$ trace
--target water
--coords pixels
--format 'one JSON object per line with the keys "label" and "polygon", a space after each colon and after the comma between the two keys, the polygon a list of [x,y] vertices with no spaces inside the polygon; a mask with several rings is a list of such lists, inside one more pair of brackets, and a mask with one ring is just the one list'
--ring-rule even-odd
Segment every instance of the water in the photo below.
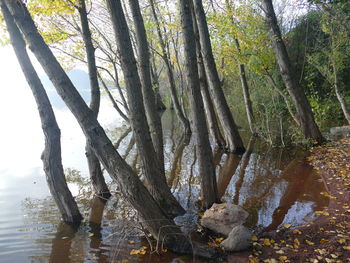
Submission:
{"label": "water", "polygon": [[[92,197],[91,188],[87,179],[87,170],[83,152],[84,140],[75,141],[82,135],[78,131],[68,134],[63,132],[63,149],[64,161],[70,158],[69,166],[65,165],[72,192],[76,195],[81,210],[84,214],[85,221],[77,230],[60,222],[60,216],[50,196],[41,166],[2,170],[0,200],[0,262],[121,262],[126,259],[130,262],[171,262],[180,256],[169,253],[159,256],[154,254],[138,255],[130,255],[130,251],[148,244],[145,239],[140,237],[139,224],[134,221],[134,212],[120,197],[117,186],[108,180],[115,195],[106,204],[97,198]],[[251,150],[241,157],[219,152],[214,153],[217,165],[219,194],[224,201],[241,205],[250,213],[248,226],[256,231],[272,230],[283,224],[302,225],[314,218],[314,212],[328,205],[328,199],[319,194],[325,190],[319,177],[305,161],[306,153],[299,149],[286,149],[270,148],[262,142],[258,140],[249,143]],[[185,224],[184,229],[190,230],[194,225],[197,218],[195,204],[200,192],[200,180],[195,162],[196,152],[192,142],[183,143],[179,124],[173,112],[167,111],[163,115],[166,169],[169,183],[173,186],[173,192],[180,202],[189,212],[177,221]],[[119,151],[136,171],[140,171],[137,154],[131,134],[125,126],[115,127],[110,123],[108,127],[110,137],[115,141],[123,134],[125,138],[120,142]],[[65,117],[65,123],[72,127],[68,112],[62,113]],[[189,258],[180,257],[184,262]],[[38,143],[38,148],[43,146]]]}
{"label": "water", "polygon": [[[12,114],[4,114],[0,140],[0,263],[12,262],[19,263],[35,262],[65,263],[88,262],[94,263],[129,262],[192,262],[189,257],[176,255],[168,252],[161,255],[151,254],[147,240],[143,237],[135,213],[123,200],[116,185],[106,176],[114,196],[107,203],[93,197],[90,184],[86,178],[88,173],[84,152],[85,139],[73,116],[60,104],[54,105],[57,119],[62,132],[62,158],[69,180],[69,186],[77,201],[85,220],[77,230],[60,222],[60,216],[51,198],[45,179],[40,158],[43,147],[43,137],[35,104],[27,87],[23,83],[12,90],[6,89],[8,100],[0,104],[0,112]],[[281,149],[268,147],[263,141],[249,142],[251,150],[241,158],[219,152],[214,153],[217,169],[219,193],[224,201],[241,205],[250,213],[248,226],[255,231],[266,231],[275,229],[282,224],[289,223],[294,226],[304,224],[313,219],[316,211],[327,205],[329,200],[319,193],[325,190],[322,182],[315,172],[305,162],[306,153],[299,149]],[[164,133],[166,173],[174,194],[188,213],[175,221],[183,225],[183,231],[192,231],[198,217],[195,204],[200,192],[200,181],[196,164],[196,153],[192,137],[190,142],[184,141],[181,132],[181,126],[173,112],[167,111],[162,115]],[[101,107],[100,121],[107,130],[108,135],[115,143],[122,136],[118,149],[120,153],[135,170],[140,173],[139,159],[131,134],[110,104],[107,98],[103,97]],[[143,255],[130,255],[131,249],[138,249],[143,246],[147,246],[147,253]],[[245,140],[246,146],[250,140],[248,136]],[[15,101],[19,104],[11,108]],[[199,233],[195,238],[201,238]]]}

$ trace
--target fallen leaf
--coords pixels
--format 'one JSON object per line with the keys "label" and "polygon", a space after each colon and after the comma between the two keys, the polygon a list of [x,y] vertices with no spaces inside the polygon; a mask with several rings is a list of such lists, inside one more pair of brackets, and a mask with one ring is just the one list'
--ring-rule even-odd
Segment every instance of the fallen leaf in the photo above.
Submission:
{"label": "fallen leaf", "polygon": [[284,224],[283,226],[288,229],[289,228],[291,227],[291,224]]}

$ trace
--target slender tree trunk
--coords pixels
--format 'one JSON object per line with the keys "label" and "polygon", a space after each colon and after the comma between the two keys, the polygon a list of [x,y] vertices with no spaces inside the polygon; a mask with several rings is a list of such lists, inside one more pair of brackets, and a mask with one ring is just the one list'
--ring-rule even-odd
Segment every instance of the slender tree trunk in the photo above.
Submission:
{"label": "slender tree trunk", "polygon": [[333,66],[334,82],[334,87],[337,98],[340,104],[344,115],[349,124],[350,124],[350,112],[346,102],[340,90],[339,91],[338,80],[336,64],[337,63],[333,62]]}
{"label": "slender tree trunk", "polygon": [[[253,111],[252,102],[250,98],[249,85],[247,79],[245,68],[245,65],[241,63],[240,65],[239,63],[239,71],[243,94],[245,105],[247,117],[248,122],[251,133],[252,131],[253,137],[256,133],[256,131],[254,125],[254,116]],[[241,50],[238,38],[235,38],[234,40],[236,48],[239,54],[241,55]],[[232,11],[232,5],[230,0],[226,0],[225,2],[227,11]],[[234,17],[231,13],[230,15],[229,13],[230,19],[233,25],[235,24]]]}
{"label": "slender tree trunk", "polygon": [[299,120],[297,116],[294,112],[292,108],[292,104],[291,106],[287,96],[286,95],[278,86],[270,73],[266,70],[267,76],[270,81],[272,85],[275,89],[282,97],[284,101],[286,104],[287,109],[289,113],[293,119],[296,124],[300,127],[301,125]]}
{"label": "slender tree trunk", "polygon": [[213,163],[212,152],[209,140],[208,131],[205,118],[203,101],[201,96],[196,54],[196,43],[193,41],[194,37],[193,24],[191,14],[190,1],[186,0],[180,0],[180,7],[182,31],[184,41],[185,63],[186,73],[188,88],[188,94],[190,103],[192,119],[193,124],[192,128],[195,133],[197,154],[198,154],[198,160],[199,172],[202,177],[201,185],[202,197],[202,207],[206,209],[210,207],[214,203],[218,201],[215,168]]}
{"label": "slender tree trunk", "polygon": [[316,123],[309,103],[305,94],[302,89],[298,84],[294,77],[292,68],[285,44],[284,43],[277,21],[272,2],[272,0],[263,0],[262,4],[265,13],[268,26],[270,30],[270,34],[272,39],[272,43],[276,58],[281,72],[281,76],[290,95],[295,105],[298,114],[301,127],[303,133],[306,138],[314,139],[317,143],[321,143],[325,140],[322,135]]}
{"label": "slender tree trunk", "polygon": [[156,107],[158,111],[162,111],[166,109],[166,107],[163,102],[161,96],[159,92],[159,81],[158,77],[155,63],[154,58],[154,53],[152,56],[152,62],[150,66],[151,73],[152,85],[154,89],[155,97],[155,101]]}
{"label": "slender tree trunk", "polygon": [[112,103],[113,106],[119,114],[125,121],[129,123],[129,119],[123,112],[118,105],[113,96],[109,90],[104,80],[99,76],[100,81],[109,98]]}
{"label": "slender tree trunk", "polygon": [[197,22],[195,16],[193,5],[191,3],[191,11],[193,26],[196,42],[196,51],[198,67],[198,73],[200,82],[201,92],[203,99],[205,111],[207,119],[207,123],[210,132],[215,142],[220,148],[224,148],[226,143],[221,133],[219,125],[212,100],[210,96],[208,85],[207,78],[204,66],[201,50],[199,35]]}
{"label": "slender tree trunk", "polygon": [[[92,42],[91,34],[88,21],[87,13],[85,4],[85,0],[79,0],[79,5],[78,9],[80,17],[82,33],[87,58],[87,62],[90,82],[91,94],[90,107],[93,112],[97,118],[100,106],[100,91],[98,82],[96,62],[95,59],[95,49]],[[95,155],[93,151],[88,145],[88,142],[85,147],[88,164],[90,176],[94,189],[96,194],[105,198],[109,198],[111,195],[105,181],[101,167],[98,159]]]}
{"label": "slender tree trunk", "polygon": [[141,88],[141,82],[138,73],[135,59],[130,39],[129,32],[122,7],[119,0],[106,0],[111,17],[117,44],[120,51],[121,61],[121,65],[124,75],[127,91],[131,125],[133,129],[138,149],[142,162],[143,168],[147,182],[148,189],[152,195],[161,206],[169,215],[176,216],[185,212],[172,194],[167,185],[164,170],[160,166],[158,158],[154,158],[156,154],[149,131],[149,127],[147,123],[143,102],[143,98]]}
{"label": "slender tree trunk", "polygon": [[[251,131],[254,136],[256,132],[254,125],[254,117],[252,103],[250,96],[249,88],[249,84],[248,83],[244,64],[240,64],[239,67],[240,78],[242,86],[243,95],[245,104],[246,111],[248,123]],[[235,42],[237,50],[241,55],[241,48],[240,50],[239,40],[235,37]]]}
{"label": "slender tree trunk", "polygon": [[160,25],[153,0],[149,0],[149,1],[151,5],[152,13],[156,24],[159,41],[162,51],[162,58],[166,66],[169,83],[173,105],[178,116],[183,126],[184,130],[185,133],[189,134],[191,133],[190,124],[183,111],[179,102],[177,94],[175,81],[174,76],[173,68],[169,58],[169,55],[167,51],[166,45],[161,32]]}
{"label": "slender tree trunk", "polygon": [[155,95],[152,88],[151,74],[150,63],[150,57],[148,44],[146,32],[138,0],[129,0],[129,3],[132,14],[135,27],[135,31],[137,44],[139,63],[139,70],[141,78],[143,101],[146,112],[147,119],[150,130],[152,140],[154,148],[156,152],[158,158],[159,164],[163,174],[164,174],[164,160],[163,135],[160,115],[158,113],[156,108],[155,99]]}
{"label": "slender tree trunk", "polygon": [[242,140],[235,123],[231,112],[222,89],[222,87],[217,70],[216,65],[214,58],[210,41],[210,37],[205,14],[202,2],[202,0],[194,0],[194,5],[196,17],[197,22],[199,31],[202,54],[210,88],[212,97],[223,129],[226,142],[228,150],[234,153],[243,153],[245,150]]}
{"label": "slender tree trunk", "polygon": [[13,18],[4,2],[0,0],[1,9],[6,22],[7,27],[13,47],[23,72],[30,87],[37,104],[40,117],[45,138],[45,148],[42,154],[42,159],[48,185],[51,193],[58,207],[64,221],[70,223],[76,224],[80,222],[82,218],[77,205],[67,185],[63,169],[61,158],[60,130],[57,124],[54,113],[47,95],[43,86],[31,62],[26,50],[26,46],[21,33],[14,21]]}

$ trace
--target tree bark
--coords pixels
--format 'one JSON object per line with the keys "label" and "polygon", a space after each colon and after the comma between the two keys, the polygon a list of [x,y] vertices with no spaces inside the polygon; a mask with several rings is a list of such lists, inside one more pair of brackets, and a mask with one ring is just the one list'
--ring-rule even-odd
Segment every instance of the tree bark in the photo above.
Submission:
{"label": "tree bark", "polygon": [[273,7],[272,0],[263,0],[262,4],[264,11],[266,15],[266,21],[270,30],[270,34],[272,39],[272,43],[275,54],[280,70],[281,76],[288,91],[295,105],[299,119],[302,131],[305,137],[311,139],[315,140],[317,143],[321,143],[325,141],[316,123],[309,103],[305,94],[302,89],[298,84],[293,75],[293,71],[287,51],[286,47],[284,43]]}
{"label": "tree bark", "polygon": [[235,123],[231,112],[222,89],[222,87],[217,70],[216,65],[212,51],[208,27],[204,10],[202,3],[202,0],[194,0],[194,5],[196,17],[197,22],[199,31],[201,47],[202,54],[210,88],[212,97],[223,129],[226,142],[228,150],[234,153],[238,153],[239,154],[245,151],[244,145]]}
{"label": "tree bark", "polygon": [[130,39],[129,30],[127,26],[123,10],[121,5],[120,0],[106,0],[111,17],[117,44],[120,50],[121,65],[126,85],[131,125],[133,129],[135,138],[142,162],[143,168],[147,182],[148,189],[152,195],[164,210],[171,216],[176,216],[185,212],[172,194],[167,185],[164,170],[160,166],[158,158],[154,158],[156,154],[149,131],[149,127],[147,123],[143,102],[143,98],[141,88],[141,82],[138,73],[135,59]]}
{"label": "tree bark", "polygon": [[130,8],[133,16],[137,45],[139,64],[139,70],[141,78],[142,89],[143,99],[145,110],[153,144],[155,150],[158,158],[159,164],[163,174],[164,174],[164,160],[163,135],[160,115],[158,114],[155,103],[156,99],[152,87],[149,50],[146,32],[138,0],[129,0]]}
{"label": "tree bark", "polygon": [[177,94],[175,81],[174,76],[173,68],[169,58],[169,55],[167,51],[166,45],[164,41],[160,27],[160,25],[153,0],[149,0],[151,7],[153,16],[156,24],[158,36],[159,43],[161,47],[162,51],[162,58],[166,66],[167,71],[167,75],[169,82],[170,91],[171,91],[172,102],[176,112],[183,126],[185,134],[191,134],[190,124],[183,111],[179,102]]}
{"label": "tree bark", "polygon": [[202,202],[202,208],[206,209],[211,207],[213,203],[218,202],[215,169],[213,162],[212,152],[209,140],[208,131],[205,118],[203,101],[201,96],[196,54],[196,43],[193,41],[194,37],[193,24],[191,14],[190,1],[186,0],[180,0],[180,8],[182,29],[182,33],[184,41],[185,63],[188,92],[192,118],[192,128],[195,134],[198,159],[199,172],[202,178],[201,182]]}
{"label": "tree bark", "polygon": [[54,113],[47,95],[43,86],[31,62],[26,50],[26,45],[23,38],[8,9],[4,2],[0,0],[1,9],[10,35],[10,39],[22,70],[31,89],[34,97],[37,104],[43,130],[45,137],[45,148],[42,154],[42,159],[48,185],[52,195],[64,221],[73,224],[79,224],[82,218],[77,205],[67,185],[63,169],[61,155],[60,130],[56,121]]}
{"label": "tree bark", "polygon": [[202,56],[197,22],[195,17],[194,8],[191,3],[191,12],[194,32],[195,36],[196,44],[196,51],[198,67],[198,72],[200,83],[201,92],[203,99],[206,116],[207,122],[209,129],[211,135],[215,142],[218,147],[223,148],[225,147],[225,141],[220,130],[219,124],[217,118],[212,100],[210,96],[209,88],[208,87],[208,83]]}
{"label": "tree bark", "polygon": [[340,104],[344,115],[349,124],[350,124],[350,112],[347,104],[344,98],[339,89],[338,82],[338,77],[336,64],[337,63],[333,62],[333,66],[334,82],[334,87],[337,98]]}
{"label": "tree bark", "polygon": [[[241,81],[243,94],[246,111],[247,117],[248,122],[251,133],[252,131],[253,137],[256,133],[256,131],[254,125],[254,117],[252,103],[250,96],[249,88],[249,84],[248,83],[244,64],[239,64],[239,68],[240,78]],[[235,42],[237,50],[238,50],[239,54],[241,54],[241,51],[238,39],[236,38],[235,37]]]}
{"label": "tree bark", "polygon": [[[83,39],[86,53],[90,84],[91,94],[90,107],[93,112],[97,118],[100,106],[100,91],[98,82],[96,62],[95,59],[95,49],[92,42],[91,33],[88,20],[85,2],[85,0],[79,0],[79,5],[78,9],[80,17],[81,25],[81,32]],[[93,151],[88,145],[88,142],[85,147],[89,170],[91,180],[96,194],[105,198],[109,198],[111,195],[108,188],[104,178],[100,163],[98,159],[95,155]]]}

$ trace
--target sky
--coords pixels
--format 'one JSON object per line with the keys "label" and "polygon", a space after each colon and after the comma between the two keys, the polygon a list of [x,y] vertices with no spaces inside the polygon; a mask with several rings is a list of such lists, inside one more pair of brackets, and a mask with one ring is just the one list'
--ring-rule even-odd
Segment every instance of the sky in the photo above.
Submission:
{"label": "sky", "polygon": [[[37,108],[34,98],[21,70],[16,57],[11,46],[0,47],[0,83],[1,88],[0,115],[1,128],[0,133],[0,190],[5,187],[6,177],[19,177],[32,176],[33,171],[42,170],[42,163],[40,158],[44,145],[44,138]],[[67,108],[63,109],[54,108],[56,118],[61,130],[62,157],[64,167],[71,167],[80,170],[84,173],[87,173],[87,167],[84,149],[85,139],[81,130],[74,117]],[[99,120],[103,126],[107,126],[117,122],[120,118],[114,109],[110,106],[110,102],[104,97],[102,97],[101,107]],[[37,70],[39,76],[44,76],[44,71],[31,53],[31,59]]]}

